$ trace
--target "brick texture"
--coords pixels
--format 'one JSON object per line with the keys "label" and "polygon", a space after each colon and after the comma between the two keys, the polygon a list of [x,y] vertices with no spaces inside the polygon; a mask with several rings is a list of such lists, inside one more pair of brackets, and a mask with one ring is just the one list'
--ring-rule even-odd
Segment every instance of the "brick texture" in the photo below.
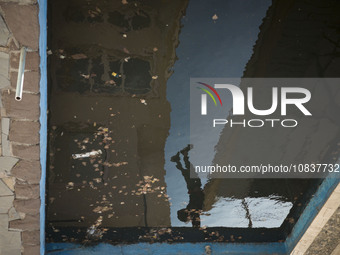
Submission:
{"label": "brick texture", "polygon": [[40,180],[40,176],[41,172],[40,163],[39,161],[34,161],[20,160],[12,170],[12,175],[19,179],[27,182],[31,184],[38,184]]}
{"label": "brick texture", "polygon": [[9,139],[14,142],[29,144],[38,144],[40,140],[39,137],[39,133],[36,131],[40,129],[40,125],[38,122],[26,121],[13,121],[11,124]]}
{"label": "brick texture", "polygon": [[39,49],[38,48],[39,38],[38,10],[38,5],[20,5],[13,3],[2,3],[0,5],[4,13],[5,18],[7,25],[14,36],[19,42],[20,44],[31,48],[35,50]]}
{"label": "brick texture", "polygon": [[14,156],[22,159],[33,160],[39,160],[40,158],[40,150],[38,145],[29,146],[23,145],[13,145],[12,148],[13,154]]}
{"label": "brick texture", "polygon": [[7,93],[7,91],[2,93],[2,100],[8,117],[11,117],[15,119],[19,119],[38,120],[40,115],[39,102],[39,97],[38,95],[28,94],[23,94],[23,97],[21,101],[16,101],[14,97],[15,97],[15,93],[13,92]]}

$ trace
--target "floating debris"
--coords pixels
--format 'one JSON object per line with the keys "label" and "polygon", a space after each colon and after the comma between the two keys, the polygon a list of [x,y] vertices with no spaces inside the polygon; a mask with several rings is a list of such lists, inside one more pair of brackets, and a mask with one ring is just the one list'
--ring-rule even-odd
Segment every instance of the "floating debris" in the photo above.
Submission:
{"label": "floating debris", "polygon": [[211,255],[212,254],[212,250],[210,245],[206,245],[205,247],[205,251],[206,255]]}
{"label": "floating debris", "polygon": [[126,5],[127,4],[128,4],[127,0],[122,0],[122,4]]}
{"label": "floating debris", "polygon": [[83,78],[88,79],[90,78],[90,75],[80,74]]}
{"label": "floating debris", "polygon": [[157,75],[153,75],[155,76],[151,76],[153,77],[151,78],[155,80],[159,78],[158,77]]}
{"label": "floating debris", "polygon": [[66,186],[66,189],[69,190],[74,188],[74,183],[73,182],[69,182]]}
{"label": "floating debris", "polygon": [[113,75],[116,79],[117,78],[121,76],[117,73],[115,72],[112,72],[112,77]]}
{"label": "floating debris", "polygon": [[212,20],[216,21],[218,18],[217,14],[215,14],[212,16]]}
{"label": "floating debris", "polygon": [[83,59],[87,59],[88,58],[85,54],[79,53],[80,54],[75,54],[71,55],[71,59],[72,58],[76,60]]}
{"label": "floating debris", "polygon": [[95,11],[93,10],[89,10],[88,13],[91,18],[96,18],[94,17],[100,16],[98,15],[102,12],[101,11],[97,6]]}
{"label": "floating debris", "polygon": [[96,227],[97,223],[96,225],[93,225],[87,229],[87,238],[90,239],[101,239],[103,235],[104,231],[100,229],[99,230],[97,225]]}
{"label": "floating debris", "polygon": [[112,165],[116,167],[123,166],[121,165],[126,165],[129,163],[127,162],[120,162],[118,163],[113,163]]}
{"label": "floating debris", "polygon": [[105,84],[107,84],[114,85],[115,87],[116,83],[114,80],[108,80],[110,81],[106,81]]}
{"label": "floating debris", "polygon": [[102,151],[101,150],[97,150],[97,151],[88,152],[80,154],[72,154],[73,159],[88,158],[86,157],[96,156],[102,154]]}
{"label": "floating debris", "polygon": [[94,178],[93,180],[97,183],[101,183],[102,179],[100,178]]}
{"label": "floating debris", "polygon": [[146,100],[144,99],[140,99],[140,102],[145,105],[147,105]]}

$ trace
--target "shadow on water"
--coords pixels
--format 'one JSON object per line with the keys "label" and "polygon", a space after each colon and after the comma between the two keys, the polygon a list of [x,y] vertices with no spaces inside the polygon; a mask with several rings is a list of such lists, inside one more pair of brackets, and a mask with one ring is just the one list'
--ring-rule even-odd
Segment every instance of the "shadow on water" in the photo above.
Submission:
{"label": "shadow on water", "polygon": [[[141,242],[202,242],[206,241],[259,242],[283,241],[290,232],[306,204],[317,188],[321,180],[281,179],[211,179],[207,176],[189,177],[190,156],[189,121],[189,77],[333,77],[338,75],[337,51],[319,60],[324,48],[339,48],[339,34],[332,28],[340,26],[336,15],[339,5],[331,0],[321,2],[252,0],[240,1],[235,0],[191,1],[176,0],[168,1],[107,1],[59,0],[49,2],[49,132],[46,232],[47,242],[80,242],[86,244],[102,242],[120,243]],[[206,157],[207,164],[214,161],[214,148],[219,140],[215,140],[207,144],[212,153]],[[299,30],[293,30],[297,23],[301,26]],[[290,32],[300,39],[292,39]],[[321,6],[327,15],[319,12]]]}

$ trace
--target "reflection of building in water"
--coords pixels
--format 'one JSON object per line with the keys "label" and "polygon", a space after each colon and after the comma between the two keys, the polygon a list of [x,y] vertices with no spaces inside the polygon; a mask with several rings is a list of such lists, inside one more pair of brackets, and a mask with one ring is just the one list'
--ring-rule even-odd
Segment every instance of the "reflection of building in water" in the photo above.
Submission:
{"label": "reflection of building in water", "polygon": [[[88,227],[93,224],[109,227],[154,226],[170,226],[170,213],[164,178],[164,145],[169,129],[169,120],[170,106],[166,99],[166,82],[170,75],[170,70],[175,60],[175,48],[177,44],[181,17],[188,2],[179,0],[162,2],[156,1],[129,1],[125,4],[120,1],[96,1],[67,0],[63,1],[50,1],[50,46],[52,53],[50,57],[50,117],[48,193],[47,222],[51,226]],[[72,159],[72,153],[80,154],[97,150],[97,156],[90,158]],[[162,7],[166,3],[167,8]]]}
{"label": "reflection of building in water", "polygon": [[[333,1],[291,1],[275,1],[268,11],[263,23],[255,46],[253,55],[249,61],[244,72],[244,77],[250,78],[257,77],[296,78],[311,77],[339,77],[339,53],[340,49],[339,22],[339,4]],[[338,156],[339,127],[338,123],[339,99],[335,100],[334,97],[338,97],[340,87],[332,91],[322,90],[314,90],[315,93],[323,93],[322,104],[313,103],[309,105],[313,113],[312,117],[299,119],[300,125],[306,128],[291,130],[259,128],[250,132],[247,128],[224,128],[217,146],[217,152],[214,161],[220,165],[227,165],[232,162],[243,163],[263,162],[272,157],[278,157],[282,162],[286,159],[296,163],[317,161],[322,162]],[[309,188],[312,181],[291,179],[211,179],[205,188],[206,197],[205,204],[205,210],[209,211],[216,206],[217,198],[224,197],[233,197],[239,199],[250,197],[265,197],[273,194],[281,196],[294,203],[295,208],[301,207],[300,200],[303,195]],[[259,94],[255,96],[259,106],[267,98],[265,94]],[[248,113],[245,118],[250,117]]]}

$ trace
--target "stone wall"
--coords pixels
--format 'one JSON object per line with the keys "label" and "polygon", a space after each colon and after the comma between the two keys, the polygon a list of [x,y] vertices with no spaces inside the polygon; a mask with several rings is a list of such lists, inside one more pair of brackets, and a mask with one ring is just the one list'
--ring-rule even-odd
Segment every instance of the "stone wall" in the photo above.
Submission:
{"label": "stone wall", "polygon": [[[40,203],[39,184],[41,168],[39,158],[39,114],[39,82],[40,78],[39,67],[40,62],[38,48],[39,37],[38,6],[36,0],[0,0],[0,93],[1,121],[0,128],[1,132],[0,147],[0,254],[8,255],[25,254],[39,254],[39,213]],[[20,51],[23,46],[27,47],[23,99],[19,102],[14,100]]]}

